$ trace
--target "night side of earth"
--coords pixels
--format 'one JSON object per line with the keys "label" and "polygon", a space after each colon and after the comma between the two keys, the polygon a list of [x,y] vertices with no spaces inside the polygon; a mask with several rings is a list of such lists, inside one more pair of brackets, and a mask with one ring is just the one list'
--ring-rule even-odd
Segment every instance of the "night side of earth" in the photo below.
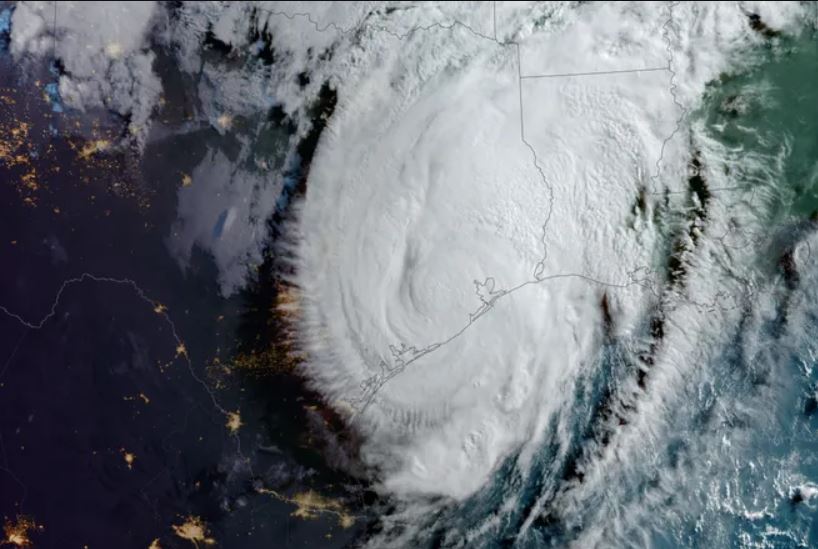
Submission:
{"label": "night side of earth", "polygon": [[818,548],[818,62],[818,2],[124,2],[0,1],[0,549],[409,548]]}

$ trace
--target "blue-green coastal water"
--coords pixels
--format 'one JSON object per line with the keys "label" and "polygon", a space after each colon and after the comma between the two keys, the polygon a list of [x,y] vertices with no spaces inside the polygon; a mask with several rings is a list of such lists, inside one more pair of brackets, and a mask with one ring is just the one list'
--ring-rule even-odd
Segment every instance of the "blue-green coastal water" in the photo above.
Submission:
{"label": "blue-green coastal water", "polygon": [[[818,547],[818,257],[813,250],[818,243],[818,38],[811,31],[796,37],[774,36],[756,50],[747,52],[738,69],[709,84],[701,104],[685,120],[700,179],[667,182],[669,187],[691,187],[657,216],[657,224],[667,223],[669,240],[681,229],[687,252],[672,263],[689,280],[700,279],[727,289],[711,304],[701,304],[705,322],[713,322],[697,363],[673,364],[671,348],[663,366],[683,372],[672,387],[652,387],[650,373],[638,401],[628,401],[625,387],[648,348],[661,363],[662,337],[675,328],[669,319],[692,300],[680,275],[668,276],[640,333],[607,340],[587,374],[576,384],[571,403],[548,427],[543,448],[529,462],[513,455],[498,469],[493,482],[466,502],[425,517],[412,542],[427,546],[457,546],[463,542],[490,547],[745,547]],[[623,438],[637,415],[662,416],[646,437]],[[648,408],[651,391],[667,391],[663,409]],[[688,235],[689,225],[696,223],[698,233]]]}
{"label": "blue-green coastal water", "polygon": [[694,122],[703,122],[710,137],[723,144],[729,152],[724,164],[740,169],[738,173],[726,173],[726,181],[746,191],[755,188],[763,193],[769,221],[774,223],[810,215],[818,208],[818,97],[818,43],[813,32],[805,32],[797,38],[778,38],[776,44],[748,54],[749,68],[734,74],[723,75],[721,80],[710,85],[701,110],[692,114]]}
{"label": "blue-green coastal water", "polygon": [[[299,302],[288,251],[287,223],[295,218],[324,128],[332,128],[336,102],[352,89],[325,80],[301,127],[279,106],[213,123],[199,112],[208,73],[229,83],[225,67],[243,67],[243,76],[286,66],[288,51],[274,51],[270,27],[253,24],[247,49],[212,30],[203,31],[202,63],[220,70],[182,75],[172,48],[154,47],[164,94],[160,132],[151,135],[144,150],[114,147],[106,152],[70,127],[92,123],[60,98],[58,58],[42,68],[43,79],[24,78],[8,54],[12,8],[0,10],[0,83],[0,130],[0,265],[0,330],[0,517],[4,533],[27,516],[34,547],[358,547],[748,547],[818,547],[818,53],[818,36],[810,29],[794,37],[772,29],[756,15],[740,19],[759,46],[742,52],[682,120],[672,144],[687,160],[687,173],[664,166],[654,193],[639,190],[632,214],[645,222],[621,227],[624,238],[642,238],[657,259],[649,283],[634,301],[633,325],[616,326],[627,307],[607,284],[587,285],[594,345],[557,394],[536,394],[533,399],[556,403],[534,430],[540,438],[498,464],[489,482],[465,501],[399,494],[380,484],[383,472],[357,460],[358,436],[293,367],[296,326],[287,316]],[[248,173],[282,177],[266,226],[271,236],[242,291],[229,297],[219,294],[219,263],[198,246],[185,270],[168,249],[168,234],[175,230],[180,187],[204,188],[194,172],[210,152],[234,162],[244,146],[253,152],[241,161]],[[229,236],[235,199],[220,209],[204,233],[211,244]],[[115,115],[93,138],[117,141],[122,120]],[[301,92],[319,74],[302,72],[295,81]],[[494,40],[471,32],[497,49],[495,3],[491,3]],[[663,30],[673,38],[672,4]],[[328,61],[334,50],[311,52],[307,55]],[[179,16],[181,5],[168,3],[168,19]],[[190,535],[179,525],[192,523],[204,528]],[[278,14],[293,26],[300,17]],[[672,78],[657,66],[651,75]],[[259,21],[255,6],[245,18]]]}
{"label": "blue-green coastal water", "polygon": [[[742,217],[756,220],[749,226],[736,225],[735,232],[746,231],[731,242],[740,243],[751,260],[740,322],[724,326],[722,349],[705,366],[710,381],[690,390],[691,421],[678,422],[691,436],[706,437],[711,443],[677,461],[686,494],[672,495],[676,510],[668,524],[656,524],[654,540],[658,546],[767,547],[815,547],[818,541],[815,489],[818,478],[818,416],[816,409],[818,338],[818,261],[813,252],[818,232],[815,215],[818,210],[818,37],[810,30],[795,38],[778,37],[756,52],[748,52],[749,66],[712,83],[699,111],[692,114],[692,127],[722,147],[702,154],[724,191],[712,190],[714,199],[746,212]],[[682,430],[678,439],[683,447],[685,437]]]}

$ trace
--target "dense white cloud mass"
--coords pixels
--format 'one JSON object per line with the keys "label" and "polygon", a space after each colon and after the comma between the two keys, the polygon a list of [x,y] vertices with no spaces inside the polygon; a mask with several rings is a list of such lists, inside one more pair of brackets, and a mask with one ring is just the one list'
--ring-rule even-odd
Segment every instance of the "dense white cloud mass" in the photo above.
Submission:
{"label": "dense white cloud mass", "polygon": [[260,260],[260,252],[267,236],[265,222],[274,208],[277,195],[283,185],[269,174],[234,169],[227,157],[219,151],[209,151],[205,158],[190,175],[190,184],[179,190],[178,217],[169,240],[170,247],[184,266],[188,265],[194,244],[210,251],[220,269],[220,279],[222,291],[228,294],[244,285],[248,265],[257,264]]}
{"label": "dense white cloud mass", "polygon": [[130,2],[118,3],[96,2],[18,2],[13,13],[11,50],[16,57],[31,54],[58,59],[64,64],[64,73],[59,76],[59,94],[68,106],[79,109],[104,108],[130,118],[130,131],[140,139],[144,139],[144,131],[153,108],[161,93],[161,84],[151,68],[155,54],[148,49],[148,33],[152,27],[156,9],[156,2]]}
{"label": "dense white cloud mass", "polygon": [[[293,281],[301,289],[301,341],[308,357],[304,370],[314,384],[365,433],[362,458],[379,472],[380,487],[405,503],[436,495],[454,503],[488,490],[506,457],[526,479],[543,445],[558,446],[553,462],[568,462],[576,395],[591,385],[605,359],[604,343],[614,337],[628,342],[623,353],[650,368],[650,389],[638,375],[625,376],[617,386],[608,424],[621,414],[614,442],[593,440],[568,490],[545,486],[519,519],[523,532],[551,507],[595,520],[583,530],[584,543],[627,543],[620,524],[638,522],[652,507],[632,497],[638,469],[654,461],[685,419],[678,409],[691,379],[713,384],[702,369],[743,321],[742,301],[751,289],[761,304],[770,296],[752,285],[754,242],[764,232],[756,215],[765,198],[753,192],[704,194],[691,183],[688,167],[696,161],[711,190],[728,187],[731,154],[687,118],[701,103],[707,84],[753,59],[747,55],[766,38],[748,24],[748,14],[759,14],[769,30],[794,33],[804,21],[807,9],[796,3],[612,3],[576,6],[566,3],[397,3],[186,3],[170,17],[154,18],[151,4],[133,7],[129,29],[100,30],[109,16],[91,7],[74,7],[76,16],[61,19],[59,47],[69,73],[61,82],[61,92],[73,106],[105,105],[145,121],[156,94],[118,95],[125,82],[157,86],[143,40],[152,23],[155,40],[174,50],[183,71],[198,76],[199,117],[217,127],[223,114],[252,118],[276,104],[295,121],[289,149],[309,130],[308,108],[325,81],[338,91],[338,103],[318,146],[292,235],[296,270]],[[283,179],[238,167],[214,149],[193,174],[194,186],[180,190],[179,220],[170,245],[184,260],[195,243],[212,252],[222,270],[225,292],[240,286],[247,263],[256,260]],[[15,13],[14,51],[46,54],[50,35],[47,6],[20,4]],[[201,42],[209,32],[229,51],[224,62],[208,62]],[[522,496],[503,493],[502,504],[482,527],[497,528]],[[244,57],[265,46],[258,33],[266,33],[276,62],[252,65]],[[675,210],[683,230],[673,233],[655,219]],[[669,491],[683,482],[670,471],[653,480]],[[250,158],[251,131],[242,143],[241,162]],[[421,507],[407,506],[399,519],[413,520]],[[810,496],[815,485],[795,478]],[[762,323],[763,306],[748,323]],[[679,264],[668,271],[670,251]]]}
{"label": "dense white cloud mass", "polygon": [[[699,105],[706,83],[735,68],[760,37],[745,22],[751,9],[763,14],[778,29],[794,28],[802,14],[791,4],[779,8],[718,4],[609,5],[579,8],[541,7],[547,23],[505,18],[497,40],[483,29],[435,27],[398,37],[368,28],[370,58],[359,59],[341,84],[339,106],[314,161],[301,220],[299,283],[304,291],[304,343],[311,357],[306,369],[318,387],[351,409],[368,436],[363,457],[382,471],[384,489],[407,498],[433,494],[462,500],[491,485],[503,458],[513,456],[524,473],[549,435],[570,446],[570,423],[565,416],[581,383],[598,368],[605,327],[603,293],[618,337],[634,340],[631,359],[649,353],[650,387],[645,391],[638,376],[622,378],[613,408],[624,415],[613,443],[598,443],[581,465],[583,482],[544,492],[522,521],[523,533],[543,514],[558,509],[561,517],[596,517],[598,525],[583,524],[582,543],[624,542],[619,529],[648,520],[652,505],[628,499],[645,464],[658,459],[676,429],[688,382],[713,383],[701,366],[713,360],[740,319],[754,255],[746,240],[757,228],[741,196],[711,198],[706,222],[694,221],[689,235],[672,244],[651,220],[666,190],[687,197],[691,141],[712,161],[725,156],[685,124],[685,115]],[[663,286],[667,247],[685,245],[686,282]],[[643,334],[650,309],[661,309],[662,334],[651,343]],[[709,183],[718,189],[724,174],[705,168]],[[663,490],[686,482],[665,471]],[[506,509],[514,509],[517,495],[507,495]],[[610,74],[551,77],[590,71]],[[418,520],[409,510],[402,520]]]}
{"label": "dense white cloud mass", "polygon": [[[321,327],[321,337],[311,342],[316,362],[311,373],[342,399],[354,397],[365,378],[399,366],[390,346],[423,349],[441,345],[385,384],[363,416],[401,452],[393,458],[390,485],[397,489],[463,496],[480,487],[501,456],[539,431],[537,421],[559,402],[559,387],[589,353],[599,328],[599,302],[603,289],[587,278],[618,286],[631,283],[628,273],[649,263],[648,248],[622,236],[640,178],[645,180],[658,159],[662,140],[675,126],[667,74],[631,74],[591,81],[542,79],[523,82],[527,145],[521,138],[516,48],[500,46],[463,31],[429,31],[408,41],[377,69],[368,71],[362,90],[341,103],[314,164],[303,214],[302,284],[309,303],[307,321]],[[507,297],[477,294],[474,282],[491,278],[495,295],[532,280],[560,275],[583,275],[533,284]],[[441,51],[443,44],[452,45],[449,55],[426,56],[425,51]],[[407,74],[423,74],[423,79],[389,82]],[[450,342],[482,309],[491,309]]]}
{"label": "dense white cloud mass", "polygon": [[[450,29],[436,27],[399,39],[370,29],[375,53],[345,80],[338,109],[314,162],[301,222],[300,279],[306,300],[305,339],[313,359],[307,369],[321,388],[348,404],[362,398],[368,404],[358,418],[371,433],[368,457],[385,471],[385,486],[402,493],[432,493],[461,498],[482,487],[501,459],[540,434],[576,375],[592,361],[601,338],[600,299],[607,290],[619,330],[626,334],[654,299],[652,270],[660,269],[662,243],[654,225],[634,220],[633,207],[641,193],[661,193],[667,185],[684,187],[683,167],[689,155],[687,131],[676,131],[682,115],[696,104],[706,83],[728,67],[740,48],[757,41],[738,5],[607,5],[577,10],[544,8],[552,18],[539,30],[523,19],[516,30],[504,17],[503,32],[513,43],[457,25]],[[692,280],[698,302],[713,301],[717,278],[702,255],[701,288]],[[677,312],[686,322],[698,323],[695,303],[684,302]],[[552,77],[564,73],[658,69],[644,72]],[[681,331],[674,353],[702,341]],[[518,42],[524,78],[518,81]],[[474,287],[491,276],[492,288]],[[507,295],[510,289],[541,279]]]}

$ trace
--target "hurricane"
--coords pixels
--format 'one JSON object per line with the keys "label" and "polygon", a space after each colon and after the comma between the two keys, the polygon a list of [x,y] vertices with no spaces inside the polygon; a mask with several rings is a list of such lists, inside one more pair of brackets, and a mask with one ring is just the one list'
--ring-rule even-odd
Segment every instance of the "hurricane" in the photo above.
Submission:
{"label": "hurricane", "polygon": [[494,15],[490,30],[458,22],[377,37],[383,52],[360,68],[352,63],[339,104],[314,159],[298,222],[296,283],[305,301],[300,335],[310,379],[367,435],[361,453],[396,502],[371,546],[728,546],[807,546],[814,542],[811,512],[815,394],[812,242],[816,229],[814,118],[815,93],[809,77],[817,68],[813,15],[769,9],[762,15],[740,6],[663,5],[544,10],[538,22]]}
{"label": "hurricane", "polygon": [[[154,182],[174,179],[150,194],[156,218],[139,223],[162,232],[151,246],[170,256],[177,287],[192,291],[202,308],[156,301],[133,279],[85,273],[65,279],[45,321],[22,323],[38,330],[58,315],[63,288],[89,281],[114,282],[131,289],[172,327],[175,349],[217,420],[201,419],[199,406],[184,412],[230,436],[212,471],[193,477],[218,480],[210,493],[196,496],[215,517],[172,524],[178,538],[211,544],[224,532],[204,528],[252,507],[249,525],[266,520],[253,501],[274,498],[289,537],[290,519],[329,515],[344,528],[359,528],[349,546],[388,547],[818,547],[818,8],[810,2],[177,2],[103,7],[20,2],[0,13],[0,52],[42,89],[48,117],[98,115],[119,133],[99,140],[99,125],[75,123],[67,146],[82,162],[114,151],[138,159],[120,170]],[[215,358],[200,357],[169,318],[198,318],[214,322],[195,326],[203,347],[216,346]],[[128,472],[151,450],[125,451]],[[20,125],[14,147],[23,148],[29,125]],[[50,252],[54,266],[69,261],[54,245]],[[132,390],[128,403],[150,402],[147,395]],[[38,186],[19,191],[33,202]],[[30,68],[52,56],[50,67]]]}

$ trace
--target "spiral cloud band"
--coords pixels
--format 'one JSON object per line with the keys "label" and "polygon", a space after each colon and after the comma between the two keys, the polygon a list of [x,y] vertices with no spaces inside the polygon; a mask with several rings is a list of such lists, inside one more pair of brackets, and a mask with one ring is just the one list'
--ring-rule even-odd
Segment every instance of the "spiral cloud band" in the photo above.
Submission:
{"label": "spiral cloud band", "polygon": [[[310,357],[306,372],[341,408],[348,407],[369,434],[364,455],[384,471],[386,488],[402,493],[440,494],[461,499],[483,487],[502,459],[525,446],[536,447],[547,423],[569,402],[570,386],[593,364],[608,323],[621,335],[635,332],[646,311],[658,301],[671,301],[685,323],[696,322],[696,304],[714,297],[706,286],[692,301],[662,293],[659,271],[665,238],[640,210],[656,208],[663,193],[683,192],[691,136],[680,128],[685,114],[697,104],[705,83],[728,66],[731,52],[709,50],[703,46],[753,40],[752,31],[737,27],[705,28],[700,23],[729,9],[663,6],[642,11],[610,6],[576,14],[551,14],[559,23],[547,33],[528,36],[481,31],[465,24],[435,26],[400,35],[377,33],[379,56],[352,70],[339,104],[314,160],[299,225],[299,282],[305,301],[303,340]],[[715,276],[707,259],[702,259],[700,276]],[[653,361],[687,360],[658,353]],[[616,32],[607,29],[611,16],[617,18]],[[675,337],[669,324],[665,341]]]}
{"label": "spiral cloud band", "polygon": [[[558,2],[346,3],[144,3],[129,9],[134,24],[88,37],[108,19],[92,4],[66,5],[67,16],[50,24],[45,5],[21,3],[12,17],[11,53],[22,58],[50,51],[72,61],[54,83],[67,108],[107,109],[134,122],[130,138],[140,147],[170,132],[149,116],[161,96],[152,46],[160,45],[164,61],[195,83],[197,123],[216,129],[229,155],[215,145],[178,191],[177,219],[167,246],[185,267],[197,246],[213,256],[225,295],[242,287],[272,240],[285,268],[287,329],[304,378],[349,423],[364,473],[387,504],[370,546],[658,546],[810,546],[818,472],[812,462],[818,393],[815,303],[818,172],[814,157],[818,98],[811,77],[818,72],[816,5],[792,2],[670,2],[579,4]],[[319,109],[322,94],[332,95],[334,109]]]}

